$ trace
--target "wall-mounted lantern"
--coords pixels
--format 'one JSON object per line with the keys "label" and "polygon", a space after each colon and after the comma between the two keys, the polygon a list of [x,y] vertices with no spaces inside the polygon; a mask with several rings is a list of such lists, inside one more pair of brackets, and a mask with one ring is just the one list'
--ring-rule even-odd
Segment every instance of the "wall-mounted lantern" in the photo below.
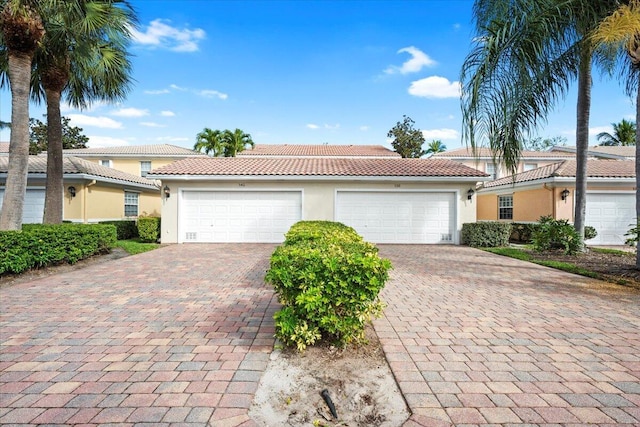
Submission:
{"label": "wall-mounted lantern", "polygon": [[472,200],[472,198],[475,192],[474,189],[470,188],[467,192],[467,198],[468,200]]}
{"label": "wall-mounted lantern", "polygon": [[76,188],[73,186],[69,186],[67,190],[70,197],[70,198],[74,198],[76,195]]}
{"label": "wall-mounted lantern", "polygon": [[167,199],[170,197],[171,192],[170,187],[167,186],[169,185],[165,185],[163,189],[164,194]]}
{"label": "wall-mounted lantern", "polygon": [[570,192],[566,187],[561,193],[561,199],[566,202],[567,199],[570,194]]}

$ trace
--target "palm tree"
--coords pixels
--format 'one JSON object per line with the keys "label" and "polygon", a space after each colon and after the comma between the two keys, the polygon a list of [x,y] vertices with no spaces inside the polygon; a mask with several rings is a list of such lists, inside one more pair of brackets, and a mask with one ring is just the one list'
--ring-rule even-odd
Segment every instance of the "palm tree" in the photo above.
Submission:
{"label": "palm tree", "polygon": [[223,132],[218,130],[213,130],[209,128],[204,128],[196,137],[196,143],[193,149],[199,151],[211,156],[216,157],[220,156],[224,154],[224,145],[222,136]]}
{"label": "palm tree", "polygon": [[498,163],[503,163],[508,170],[515,174],[525,140],[547,116],[558,100],[566,94],[572,81],[577,78],[578,90],[576,121],[576,149],[577,163],[576,186],[575,227],[583,237],[586,200],[586,169],[590,104],[591,69],[594,58],[607,68],[606,57],[598,54],[587,36],[617,4],[614,0],[593,1],[589,0],[475,0],[474,11],[478,35],[475,40],[475,45],[463,64],[461,75],[463,86],[462,104],[464,137],[475,151],[479,141],[487,141]]}
{"label": "palm tree", "polygon": [[636,144],[636,123],[625,119],[624,119],[619,123],[612,123],[613,129],[613,135],[607,132],[602,132],[597,135],[598,140],[602,146],[630,146]]}
{"label": "palm tree", "polygon": [[27,181],[29,148],[29,95],[30,79],[33,56],[39,43],[44,35],[44,29],[40,15],[28,2],[17,0],[3,0],[0,4],[0,62],[6,65],[7,75],[3,75],[0,83],[4,85],[7,81],[10,86],[12,102],[10,146],[9,151],[9,164],[2,210],[0,214],[0,230],[20,230],[22,223],[22,218]]}
{"label": "palm tree", "polygon": [[438,153],[445,152],[447,149],[446,145],[443,144],[442,141],[438,140],[433,140],[433,141],[429,143],[426,150],[425,149],[425,154],[429,155],[429,157],[433,155]]}
{"label": "palm tree", "polygon": [[[631,97],[635,91],[636,103],[635,153],[636,157],[636,230],[640,219],[640,164],[638,160],[640,156],[640,115],[640,0],[632,0],[625,4],[621,5],[609,16],[604,19],[592,35],[592,39],[595,43],[610,46],[622,53],[623,74],[626,78],[626,91]],[[636,268],[640,270],[640,251],[636,253]]]}
{"label": "palm tree", "polygon": [[250,135],[241,130],[236,128],[234,131],[226,130],[223,132],[224,154],[225,157],[235,157],[239,152],[243,151],[248,147],[254,147],[255,145]]}
{"label": "palm tree", "polygon": [[130,76],[131,66],[126,50],[130,34],[129,28],[136,20],[132,7],[124,0],[74,0],[64,2],[42,3],[41,15],[45,17],[44,24],[47,31],[40,49],[36,50],[33,78],[33,98],[39,102],[44,95],[47,105],[47,126],[48,148],[46,195],[43,222],[48,223],[61,223],[63,214],[63,196],[62,119],[60,111],[60,103],[64,93],[69,104],[77,108],[84,108],[93,100],[117,101],[124,99],[131,82]]}

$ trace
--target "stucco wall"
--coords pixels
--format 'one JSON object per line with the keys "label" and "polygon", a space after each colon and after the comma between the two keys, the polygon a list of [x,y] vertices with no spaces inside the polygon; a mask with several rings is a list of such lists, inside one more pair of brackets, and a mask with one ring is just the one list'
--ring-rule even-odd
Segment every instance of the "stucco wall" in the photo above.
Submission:
{"label": "stucco wall", "polygon": [[535,222],[539,220],[542,215],[550,215],[553,210],[553,191],[550,189],[541,188],[527,191],[515,192],[513,196],[513,222]]}
{"label": "stucco wall", "polygon": [[414,190],[439,191],[458,191],[457,206],[457,221],[456,230],[460,230],[463,223],[476,221],[475,195],[472,201],[467,200],[467,192],[471,187],[475,187],[475,181],[463,183],[447,183],[371,182],[343,181],[332,182],[292,181],[266,181],[256,182],[252,181],[208,182],[196,182],[174,181],[167,180],[162,182],[162,187],[168,185],[171,190],[170,198],[162,198],[162,243],[176,243],[178,228],[178,201],[183,190],[193,189],[228,190],[243,190],[248,191],[258,189],[283,190],[302,190],[303,203],[302,216],[303,220],[333,220],[335,212],[335,195],[337,190],[364,190],[407,191]]}
{"label": "stucco wall", "polygon": [[477,199],[477,221],[493,221],[497,220],[498,216],[498,202],[497,195],[493,194],[478,194]]}
{"label": "stucco wall", "polygon": [[[171,163],[177,160],[172,158],[138,158],[134,159],[120,158],[112,158],[108,156],[105,156],[101,158],[90,157],[92,158],[86,158],[86,160],[99,164],[101,160],[111,160],[113,169],[119,170],[137,176],[141,176],[140,165],[140,161],[151,161],[151,169],[156,169]],[[77,156],[81,158],[83,156]]]}

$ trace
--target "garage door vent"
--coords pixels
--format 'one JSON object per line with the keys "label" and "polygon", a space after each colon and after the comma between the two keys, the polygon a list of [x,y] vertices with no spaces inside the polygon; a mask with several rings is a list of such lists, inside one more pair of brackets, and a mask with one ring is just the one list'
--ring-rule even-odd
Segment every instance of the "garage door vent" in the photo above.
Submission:
{"label": "garage door vent", "polygon": [[197,237],[197,236],[196,232],[186,232],[185,240],[188,241],[196,241]]}
{"label": "garage door vent", "polygon": [[441,234],[441,241],[446,242],[452,242],[452,234],[450,233],[446,234]]}

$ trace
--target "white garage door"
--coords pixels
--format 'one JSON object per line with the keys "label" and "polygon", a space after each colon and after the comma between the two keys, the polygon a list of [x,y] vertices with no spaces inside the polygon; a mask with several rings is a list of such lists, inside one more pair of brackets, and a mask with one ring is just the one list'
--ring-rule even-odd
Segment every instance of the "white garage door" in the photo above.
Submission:
{"label": "white garage door", "polygon": [[180,242],[280,242],[284,241],[284,235],[293,224],[301,219],[301,205],[302,195],[300,191],[184,191],[180,201],[181,231]]}
{"label": "white garage door", "polygon": [[[45,189],[27,189],[25,195],[23,211],[23,224],[34,223],[42,223],[45,199]],[[4,190],[0,190],[0,210],[1,212],[4,196]]]}
{"label": "white garage door", "polygon": [[635,202],[635,194],[595,193],[587,193],[586,202],[586,213],[585,224],[595,227],[598,236],[585,242],[589,245],[623,245],[626,239],[624,235],[636,221]]}
{"label": "white garage door", "polygon": [[455,193],[445,192],[441,193],[431,192],[392,192],[338,191],[336,205],[336,220],[352,227],[368,241],[375,243],[452,243],[455,230]]}

